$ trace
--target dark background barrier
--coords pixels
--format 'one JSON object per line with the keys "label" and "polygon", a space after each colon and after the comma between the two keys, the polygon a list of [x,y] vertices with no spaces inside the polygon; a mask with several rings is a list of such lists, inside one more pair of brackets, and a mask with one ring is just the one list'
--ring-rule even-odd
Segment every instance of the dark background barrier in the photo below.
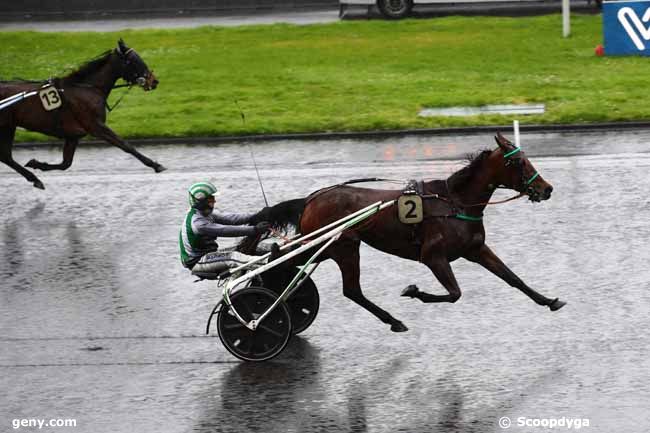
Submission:
{"label": "dark background barrier", "polygon": [[24,0],[20,1],[0,0],[0,20],[28,18],[97,18],[115,15],[121,17],[135,13],[141,16],[170,16],[183,14],[194,15],[233,13],[260,10],[313,8],[322,7],[338,7],[338,0],[166,0]]}

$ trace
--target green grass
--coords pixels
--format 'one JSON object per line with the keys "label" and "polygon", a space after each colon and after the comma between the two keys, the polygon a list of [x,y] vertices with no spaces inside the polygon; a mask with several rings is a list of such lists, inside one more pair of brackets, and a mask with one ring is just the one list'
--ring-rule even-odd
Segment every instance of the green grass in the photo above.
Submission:
{"label": "green grass", "polygon": [[[160,79],[160,87],[151,93],[133,89],[109,118],[109,124],[124,137],[228,135],[328,131],[352,131],[499,124],[510,122],[511,118],[498,115],[444,118],[419,118],[416,113],[424,107],[518,103],[546,103],[547,114],[521,117],[522,123],[557,123],[650,120],[650,106],[641,102],[647,79],[647,60],[639,57],[601,58],[594,56],[594,47],[601,42],[601,16],[572,16],[572,38],[561,38],[561,15],[521,18],[485,17],[455,17],[422,20],[341,22],[332,24],[302,26],[286,25],[252,26],[231,28],[205,27],[196,29],[127,31],[116,33],[60,33],[0,32],[0,78],[5,79],[16,77],[38,79],[61,74],[105,50],[114,47],[119,36],[136,49]],[[34,139],[34,134],[20,132],[19,139]],[[110,96],[113,103],[124,90],[119,88]],[[242,123],[236,100],[246,115],[246,123]]]}

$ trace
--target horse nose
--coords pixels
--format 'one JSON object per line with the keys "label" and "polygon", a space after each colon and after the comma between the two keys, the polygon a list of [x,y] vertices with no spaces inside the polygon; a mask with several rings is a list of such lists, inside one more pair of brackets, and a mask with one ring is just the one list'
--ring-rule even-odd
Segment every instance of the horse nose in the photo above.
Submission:
{"label": "horse nose", "polygon": [[553,187],[549,185],[544,191],[545,197],[548,198],[550,197],[553,190]]}
{"label": "horse nose", "polygon": [[152,83],[152,89],[155,89],[157,86],[159,82],[155,77]]}

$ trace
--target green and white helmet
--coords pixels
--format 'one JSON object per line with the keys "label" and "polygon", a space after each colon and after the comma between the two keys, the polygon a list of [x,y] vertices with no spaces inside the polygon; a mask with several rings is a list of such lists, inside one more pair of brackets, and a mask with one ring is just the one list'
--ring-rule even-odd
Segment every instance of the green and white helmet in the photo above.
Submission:
{"label": "green and white helmet", "polygon": [[199,182],[192,184],[188,190],[189,196],[189,202],[190,206],[194,207],[199,203],[211,196],[217,193],[217,188],[210,182]]}

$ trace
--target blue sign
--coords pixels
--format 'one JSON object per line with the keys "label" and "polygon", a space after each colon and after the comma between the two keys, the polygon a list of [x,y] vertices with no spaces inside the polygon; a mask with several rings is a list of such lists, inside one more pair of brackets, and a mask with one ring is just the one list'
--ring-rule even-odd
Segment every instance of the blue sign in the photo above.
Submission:
{"label": "blue sign", "polygon": [[604,50],[606,55],[633,55],[650,56],[650,1],[612,1],[603,3],[603,18]]}

